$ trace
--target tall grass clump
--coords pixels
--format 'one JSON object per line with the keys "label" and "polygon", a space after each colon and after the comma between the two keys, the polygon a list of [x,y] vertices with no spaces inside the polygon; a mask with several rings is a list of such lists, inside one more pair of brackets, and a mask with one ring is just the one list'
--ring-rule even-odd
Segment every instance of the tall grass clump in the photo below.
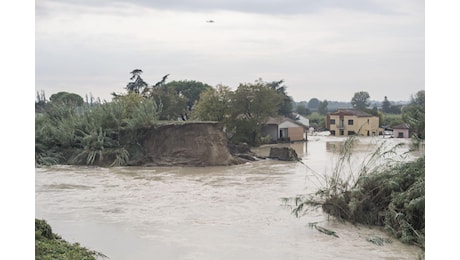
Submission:
{"label": "tall grass clump", "polygon": [[425,156],[409,161],[404,154],[400,156],[397,151],[400,145],[389,147],[384,141],[377,145],[374,151],[359,161],[353,160],[353,148],[356,141],[355,137],[349,137],[340,148],[338,159],[333,168],[331,174],[315,175],[320,181],[320,188],[314,193],[282,199],[296,217],[300,217],[310,210],[320,208],[327,214],[340,220],[369,225],[383,226],[386,231],[405,243],[417,245],[424,249],[425,231]]}
{"label": "tall grass clump", "polygon": [[81,106],[75,106],[60,103],[48,105],[44,111],[36,114],[35,123],[35,162],[36,166],[59,164],[101,165],[120,166],[127,165],[132,155],[139,153],[142,129],[154,125],[157,121],[160,108],[153,100],[146,99],[131,100],[127,98],[113,101]]}

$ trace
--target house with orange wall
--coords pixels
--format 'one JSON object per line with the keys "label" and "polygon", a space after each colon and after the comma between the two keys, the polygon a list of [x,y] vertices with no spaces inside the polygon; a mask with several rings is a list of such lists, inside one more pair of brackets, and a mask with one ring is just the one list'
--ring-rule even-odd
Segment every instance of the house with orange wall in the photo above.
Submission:
{"label": "house with orange wall", "polygon": [[379,135],[379,117],[370,114],[356,109],[338,109],[338,111],[331,113],[326,116],[326,127],[330,132],[332,136],[346,136],[355,135],[370,136]]}

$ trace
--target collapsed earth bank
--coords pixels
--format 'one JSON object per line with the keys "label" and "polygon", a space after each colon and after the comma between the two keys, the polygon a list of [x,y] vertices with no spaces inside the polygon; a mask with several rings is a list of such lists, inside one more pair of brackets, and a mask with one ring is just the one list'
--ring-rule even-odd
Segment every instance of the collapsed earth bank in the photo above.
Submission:
{"label": "collapsed earth bank", "polygon": [[143,158],[130,163],[131,165],[148,166],[225,166],[243,163],[248,161],[230,152],[225,132],[223,130],[223,124],[216,122],[194,122],[192,123],[181,123],[158,125],[145,130],[144,137],[141,144],[144,154]]}

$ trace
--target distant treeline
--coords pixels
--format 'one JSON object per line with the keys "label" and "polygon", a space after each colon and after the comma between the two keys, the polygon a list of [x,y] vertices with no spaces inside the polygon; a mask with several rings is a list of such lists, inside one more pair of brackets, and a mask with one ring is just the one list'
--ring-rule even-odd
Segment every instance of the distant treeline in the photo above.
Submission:
{"label": "distant treeline", "polygon": [[[308,101],[304,101],[294,102],[294,107],[301,112],[301,108],[305,108],[309,113],[318,112],[319,110],[319,105],[321,101],[315,98],[310,100],[312,103]],[[327,112],[334,112],[339,109],[349,108],[353,108],[352,102],[338,101],[331,101],[327,100]],[[411,101],[390,101],[392,110],[391,113],[396,114],[401,113],[401,108],[405,105],[409,104]],[[368,102],[370,103],[370,109],[375,107],[379,109],[383,107],[383,101],[378,101],[372,100]]]}

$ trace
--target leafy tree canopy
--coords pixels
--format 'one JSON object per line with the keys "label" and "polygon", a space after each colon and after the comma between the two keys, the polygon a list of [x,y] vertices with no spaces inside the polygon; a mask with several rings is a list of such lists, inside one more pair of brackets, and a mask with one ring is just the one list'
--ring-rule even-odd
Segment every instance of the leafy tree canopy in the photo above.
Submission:
{"label": "leafy tree canopy", "polygon": [[[274,81],[266,83],[268,87],[269,87],[274,90],[281,96],[282,100],[282,101],[278,110],[278,115],[290,116],[293,110],[294,106],[294,102],[292,98],[293,97],[288,96],[286,90],[287,88],[284,84],[283,86],[284,80],[279,80],[281,81]],[[263,81],[260,78],[259,81]]]}
{"label": "leafy tree canopy", "polygon": [[416,95],[411,97],[411,103],[414,104],[418,105],[425,106],[425,90],[421,90],[414,94]]}
{"label": "leafy tree canopy", "polygon": [[326,115],[328,112],[328,102],[327,100],[323,100],[325,101],[320,102],[318,108],[318,112],[322,115]]}
{"label": "leafy tree canopy", "polygon": [[195,81],[190,81],[184,80],[186,81],[173,81],[166,84],[165,87],[173,89],[178,95],[183,96],[186,98],[187,110],[191,110],[194,104],[199,100],[200,96],[200,94],[204,92],[213,88],[209,85],[201,82]]}
{"label": "leafy tree canopy", "polygon": [[70,104],[74,105],[79,106],[83,105],[84,101],[82,97],[79,95],[74,93],[64,92],[59,92],[50,96],[50,101],[54,103],[61,103]]}
{"label": "leafy tree canopy", "polygon": [[320,101],[318,100],[320,99],[315,98],[311,98],[308,103],[308,109],[312,111],[317,111],[319,106]]}
{"label": "leafy tree canopy", "polygon": [[361,92],[356,92],[351,100],[351,105],[352,103],[353,108],[362,109],[367,108],[370,104],[368,100],[369,100],[370,96],[368,92],[364,91],[359,91]]}
{"label": "leafy tree canopy", "polygon": [[233,93],[228,86],[218,85],[215,89],[213,88],[208,89],[201,93],[200,98],[194,107],[193,114],[193,118],[206,121],[222,121],[230,115],[231,111],[231,104]]}
{"label": "leafy tree canopy", "polygon": [[402,114],[403,121],[409,124],[410,130],[413,134],[415,138],[425,140],[425,91],[421,90],[416,93],[415,97],[413,97],[411,103],[403,109]]}

